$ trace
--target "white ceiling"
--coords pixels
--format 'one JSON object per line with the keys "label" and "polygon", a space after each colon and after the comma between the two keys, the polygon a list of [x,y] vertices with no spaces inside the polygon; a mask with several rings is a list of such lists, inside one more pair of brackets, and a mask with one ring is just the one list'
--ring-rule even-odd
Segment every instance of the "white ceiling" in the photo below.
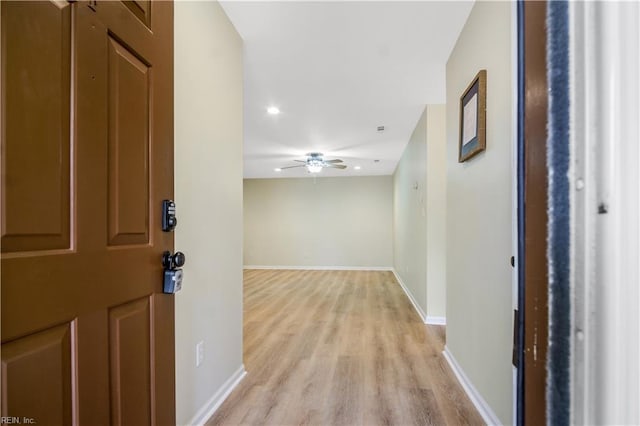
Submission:
{"label": "white ceiling", "polygon": [[[310,176],[303,167],[275,172],[273,168],[294,165],[293,159],[304,159],[305,154],[312,151],[325,153],[325,158],[342,158],[348,166],[346,170],[324,169],[319,176],[391,175],[426,103],[445,103],[445,64],[472,6],[469,1],[381,2],[267,2],[228,1],[221,4],[244,41],[244,177],[250,178],[296,177]],[[267,106],[277,106],[282,112],[274,117],[266,112]],[[384,133],[378,133],[376,127],[385,126]],[[362,170],[353,169],[358,164]]]}

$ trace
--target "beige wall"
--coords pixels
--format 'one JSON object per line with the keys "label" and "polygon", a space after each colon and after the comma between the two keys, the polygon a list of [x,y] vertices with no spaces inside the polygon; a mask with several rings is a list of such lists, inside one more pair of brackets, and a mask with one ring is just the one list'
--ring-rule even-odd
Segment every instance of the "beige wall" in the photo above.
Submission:
{"label": "beige wall", "polygon": [[360,177],[249,179],[244,180],[244,264],[253,266],[378,267],[391,267],[392,261],[392,176]]}
{"label": "beige wall", "polygon": [[413,132],[393,175],[394,183],[393,213],[394,259],[394,269],[419,308],[424,321],[426,319],[427,303],[427,287],[426,283],[427,255],[426,193],[427,165],[427,109],[425,108]]}
{"label": "beige wall", "polygon": [[[175,232],[175,248],[187,254],[183,290],[176,295],[176,386],[177,424],[184,425],[197,420],[226,381],[242,368],[242,74],[242,40],[217,2],[175,2],[175,198],[179,223]],[[195,344],[204,341],[205,361],[196,369]]]}
{"label": "beige wall", "polygon": [[[512,85],[511,26],[511,4],[507,2],[491,2],[476,2],[447,63],[447,263],[447,346],[474,386],[504,424],[512,423],[512,291],[510,257],[512,253],[512,195],[511,191],[512,131],[513,121],[511,107],[515,89]],[[459,97],[480,69],[487,69],[487,150],[464,164],[458,164]]]}
{"label": "beige wall", "polygon": [[427,313],[428,317],[446,317],[446,176],[447,170],[446,157],[447,153],[446,132],[446,105],[428,105],[427,110],[427,189],[426,193],[427,221]]}
{"label": "beige wall", "polygon": [[446,164],[445,105],[428,105],[425,109],[416,126],[394,173],[394,199],[393,204],[394,218],[394,268],[426,320],[441,319],[445,317],[446,307],[445,221],[446,199]]}

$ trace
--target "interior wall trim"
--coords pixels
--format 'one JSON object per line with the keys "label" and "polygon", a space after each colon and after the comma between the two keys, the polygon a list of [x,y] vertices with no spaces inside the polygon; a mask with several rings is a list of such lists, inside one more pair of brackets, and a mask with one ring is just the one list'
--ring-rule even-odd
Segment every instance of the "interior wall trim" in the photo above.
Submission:
{"label": "interior wall trim", "polygon": [[411,302],[414,308],[422,320],[424,324],[428,324],[428,318],[426,314],[419,305],[412,294],[406,286],[397,271],[393,267],[392,271],[396,279],[407,296]]}
{"label": "interior wall trim", "polygon": [[200,409],[188,423],[190,426],[204,426],[206,422],[210,419],[221,405],[246,375],[247,373],[243,363],[237,371],[233,373],[215,393]]}
{"label": "interior wall trim", "polygon": [[337,270],[370,271],[391,271],[394,269],[390,266],[298,266],[266,265],[244,265],[243,269],[258,269],[262,270],[266,269],[271,270]]}
{"label": "interior wall trim", "polygon": [[502,423],[489,405],[479,393],[456,360],[446,345],[442,354],[447,361],[458,381],[473,404],[488,426],[497,425],[501,425]]}
{"label": "interior wall trim", "polygon": [[433,325],[446,325],[446,317],[432,316],[427,316],[425,322],[426,324]]}

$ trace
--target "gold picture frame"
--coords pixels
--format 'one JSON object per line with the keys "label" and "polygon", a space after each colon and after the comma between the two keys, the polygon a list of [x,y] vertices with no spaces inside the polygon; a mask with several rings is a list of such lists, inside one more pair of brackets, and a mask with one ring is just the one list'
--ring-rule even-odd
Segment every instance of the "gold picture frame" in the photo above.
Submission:
{"label": "gold picture frame", "polygon": [[460,98],[460,116],[459,139],[459,163],[465,162],[486,149],[486,70],[480,70],[464,92]]}

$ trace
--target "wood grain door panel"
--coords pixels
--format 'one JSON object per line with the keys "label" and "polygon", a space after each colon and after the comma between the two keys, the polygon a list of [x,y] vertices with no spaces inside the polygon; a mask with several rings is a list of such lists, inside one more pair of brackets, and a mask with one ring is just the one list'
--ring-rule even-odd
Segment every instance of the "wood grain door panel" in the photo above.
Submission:
{"label": "wood grain door panel", "polygon": [[151,6],[151,0],[126,0],[122,2],[136,17],[148,27],[151,28],[151,12],[150,14]]}
{"label": "wood grain door panel", "polygon": [[73,357],[72,344],[73,327],[68,323],[2,345],[2,416],[28,416],[42,424],[72,425],[72,407],[76,405],[73,401],[74,396],[72,382],[75,378],[72,362]]}
{"label": "wood grain door panel", "polygon": [[149,298],[145,298],[110,309],[109,314],[111,389],[112,425],[145,425],[151,423],[151,406],[149,389],[151,389],[151,319]]}
{"label": "wood grain door panel", "polygon": [[[3,2],[2,9],[2,171],[1,185],[2,197],[2,253],[63,249],[70,248],[70,150],[71,144],[70,121],[71,46],[71,6],[66,2]],[[27,56],[24,52],[39,52]]]}
{"label": "wood grain door panel", "polygon": [[149,240],[149,107],[150,96],[149,92],[150,70],[145,61],[113,38],[108,37],[108,142],[109,146],[108,175],[109,199],[108,197],[109,245],[147,244]]}
{"label": "wood grain door panel", "polygon": [[[142,16],[121,2],[4,2],[0,3],[2,18],[2,255],[1,276],[2,392],[2,416],[32,416],[40,424],[175,424],[174,375],[174,298],[162,293],[162,252],[173,249],[173,235],[160,230],[161,200],[173,198],[173,5],[169,2],[139,3]],[[24,390],[41,386],[29,395]]]}

